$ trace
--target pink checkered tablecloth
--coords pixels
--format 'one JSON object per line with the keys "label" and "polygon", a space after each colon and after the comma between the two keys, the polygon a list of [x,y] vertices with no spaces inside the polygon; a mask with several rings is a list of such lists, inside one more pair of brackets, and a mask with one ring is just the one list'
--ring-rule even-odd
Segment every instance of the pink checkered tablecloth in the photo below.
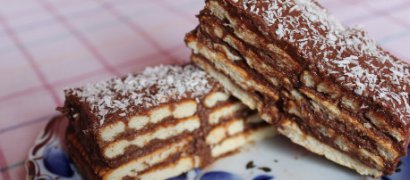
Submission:
{"label": "pink checkered tablecloth", "polygon": [[[0,179],[25,179],[24,163],[29,149],[33,144],[35,137],[53,115],[59,114],[54,109],[63,103],[63,88],[77,86],[86,83],[141,70],[146,66],[159,64],[180,63],[189,61],[189,51],[183,43],[184,34],[195,27],[197,23],[194,15],[203,7],[203,0],[41,0],[25,1],[21,0],[1,1],[0,14]],[[410,60],[410,0],[321,0],[322,4],[346,24],[351,25],[357,24],[362,25],[384,47],[404,60]]]}

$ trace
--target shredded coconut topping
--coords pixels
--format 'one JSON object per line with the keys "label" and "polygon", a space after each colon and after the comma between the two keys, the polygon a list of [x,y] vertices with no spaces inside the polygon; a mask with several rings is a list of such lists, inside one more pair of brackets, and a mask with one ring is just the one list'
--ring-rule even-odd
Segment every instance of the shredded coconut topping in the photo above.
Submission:
{"label": "shredded coconut topping", "polygon": [[271,29],[273,36],[294,46],[298,54],[311,64],[315,65],[320,72],[333,78],[336,82],[344,87],[353,91],[358,95],[368,97],[377,102],[384,107],[388,108],[406,124],[410,121],[410,108],[409,104],[410,80],[410,65],[399,60],[382,49],[371,39],[367,37],[366,33],[358,28],[346,28],[323,8],[319,6],[317,2],[310,0],[242,0],[233,2],[247,11],[260,17],[264,20],[266,26]]}
{"label": "shredded coconut topping", "polygon": [[123,78],[116,78],[96,83],[88,84],[80,88],[70,89],[66,91],[66,95],[72,95],[76,96],[83,102],[88,104],[100,120],[100,125],[104,124],[105,119],[110,115],[117,114],[121,117],[127,116],[127,114],[142,108],[146,109],[157,106],[161,104],[186,98],[196,99],[210,92],[215,84],[205,72],[196,67],[191,65],[181,66],[161,65],[159,66],[146,68],[142,73],[136,74],[130,74]]}

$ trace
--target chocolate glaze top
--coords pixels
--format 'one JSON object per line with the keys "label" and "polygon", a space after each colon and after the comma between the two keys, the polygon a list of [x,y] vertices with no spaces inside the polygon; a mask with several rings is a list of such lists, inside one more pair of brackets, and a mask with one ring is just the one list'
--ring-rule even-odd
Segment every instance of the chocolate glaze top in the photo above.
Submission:
{"label": "chocolate glaze top", "polygon": [[122,78],[115,78],[95,83],[88,84],[82,87],[65,90],[66,97],[71,96],[78,98],[81,103],[86,103],[97,117],[101,126],[108,119],[116,116],[125,117],[129,114],[134,114],[147,109],[163,104],[188,98],[195,99],[202,97],[211,91],[215,86],[215,82],[203,71],[192,65],[181,66],[162,65],[146,68],[142,73],[134,74],[130,74]]}
{"label": "chocolate glaze top", "polygon": [[372,39],[368,38],[365,32],[357,28],[353,28],[345,27],[315,1],[310,0],[224,0],[242,11],[253,19],[258,25],[259,30],[270,38],[284,44],[295,52],[309,68],[315,69],[323,76],[327,76],[343,87],[380,105],[386,111],[407,126],[410,124],[410,104],[409,100],[410,86],[410,65],[393,56],[379,47]]}

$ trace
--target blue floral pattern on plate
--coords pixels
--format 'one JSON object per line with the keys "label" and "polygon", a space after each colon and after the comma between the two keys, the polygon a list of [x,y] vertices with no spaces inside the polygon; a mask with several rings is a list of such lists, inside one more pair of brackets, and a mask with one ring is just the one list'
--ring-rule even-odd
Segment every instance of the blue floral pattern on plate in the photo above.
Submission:
{"label": "blue floral pattern on plate", "polygon": [[[28,179],[57,179],[74,180],[81,179],[81,177],[68,157],[64,150],[64,136],[67,125],[67,121],[65,118],[57,117],[50,121],[42,132],[37,138],[35,144],[30,151],[26,165]],[[275,169],[264,167],[260,167],[252,163],[252,167],[246,167],[247,161],[243,160],[238,161],[237,159],[232,163],[222,162],[223,166],[220,167],[232,166],[237,167],[241,166],[243,168],[232,171],[227,171],[215,168],[215,165],[208,170],[195,169],[179,176],[169,179],[172,180],[212,180],[216,179],[221,180],[239,180],[243,179],[262,180],[272,180],[276,178],[273,175]],[[402,159],[398,172],[390,176],[385,176],[380,179],[384,180],[408,180],[410,177],[410,155]],[[249,156],[253,157],[259,156],[255,153]],[[275,160],[269,163],[277,162],[276,158]],[[292,179],[291,176],[284,179]],[[334,174],[335,178],[339,174]],[[266,166],[270,164],[262,164]]]}
{"label": "blue floral pattern on plate", "polygon": [[45,150],[43,155],[44,159],[43,161],[46,168],[47,169],[51,172],[57,175],[64,177],[71,177],[74,175],[74,171],[72,169],[70,165],[70,162],[67,156],[62,149],[59,148],[55,146],[48,146]]}
{"label": "blue floral pattern on plate", "polygon": [[254,180],[272,180],[275,178],[273,176],[269,175],[262,174],[262,175],[257,176],[252,179]]}
{"label": "blue floral pattern on plate", "polygon": [[204,174],[200,177],[200,180],[240,180],[242,179],[238,176],[234,174],[228,172],[220,171],[212,171]]}
{"label": "blue floral pattern on plate", "polygon": [[81,177],[69,159],[64,149],[65,130],[67,126],[67,119],[59,117],[55,117],[48,123],[42,132],[38,137],[34,145],[31,149],[29,153],[28,159],[26,163],[26,167],[28,179],[63,179],[76,180],[81,179]]}

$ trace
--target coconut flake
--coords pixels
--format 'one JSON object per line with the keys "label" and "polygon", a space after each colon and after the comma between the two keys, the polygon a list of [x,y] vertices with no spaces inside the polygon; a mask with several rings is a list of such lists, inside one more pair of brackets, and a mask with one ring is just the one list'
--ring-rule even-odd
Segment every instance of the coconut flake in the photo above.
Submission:
{"label": "coconut flake", "polygon": [[109,115],[117,114],[121,117],[125,117],[129,113],[138,108],[142,108],[147,109],[171,101],[180,100],[184,98],[191,98],[193,99],[201,97],[209,92],[213,87],[213,82],[207,74],[195,66],[189,65],[183,67],[179,66],[161,65],[159,66],[146,68],[142,73],[136,74],[130,74],[122,78],[116,78],[96,83],[87,84],[81,88],[70,89],[66,91],[67,95],[72,95],[76,96],[83,102],[88,104],[91,109],[100,120],[100,125],[104,124],[104,122]]}
{"label": "coconut flake", "polygon": [[[366,96],[386,107],[395,107],[392,112],[397,115],[403,120],[410,120],[409,91],[408,84],[410,84],[410,69],[409,64],[401,61],[382,50],[375,41],[367,37],[366,33],[359,28],[346,28],[323,8],[318,5],[315,1],[309,0],[265,0],[261,1],[249,0],[237,1],[246,10],[261,17],[265,22],[268,27],[272,28],[277,38],[295,46],[300,56],[315,63],[318,68],[322,73],[334,76],[336,80],[339,84],[361,96]],[[258,12],[250,11],[249,7],[262,9]]]}

